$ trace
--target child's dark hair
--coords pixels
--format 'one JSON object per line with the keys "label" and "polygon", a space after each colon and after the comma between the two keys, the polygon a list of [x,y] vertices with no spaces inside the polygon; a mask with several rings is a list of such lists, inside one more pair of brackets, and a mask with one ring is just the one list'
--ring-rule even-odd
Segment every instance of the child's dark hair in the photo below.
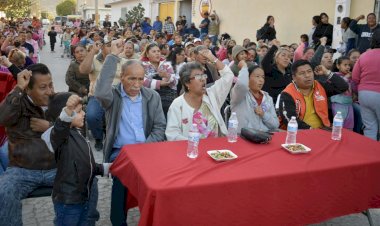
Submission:
{"label": "child's dark hair", "polygon": [[339,72],[338,65],[342,64],[343,61],[346,60],[350,61],[349,57],[346,56],[342,56],[340,57],[334,61],[333,70],[333,72]]}
{"label": "child's dark hair", "polygon": [[361,52],[357,49],[352,49],[348,52],[347,56],[350,57],[351,57],[352,54],[356,52],[360,53]]}
{"label": "child's dark hair", "polygon": [[307,34],[303,34],[299,37],[302,39],[306,42],[308,43],[309,41],[309,36]]}

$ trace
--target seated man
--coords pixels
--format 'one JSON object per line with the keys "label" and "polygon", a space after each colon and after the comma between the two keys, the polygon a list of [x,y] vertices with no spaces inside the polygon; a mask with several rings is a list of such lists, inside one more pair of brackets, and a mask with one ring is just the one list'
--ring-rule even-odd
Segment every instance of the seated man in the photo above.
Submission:
{"label": "seated man", "polygon": [[310,61],[300,60],[292,64],[292,76],[293,82],[288,85],[282,92],[281,94],[279,106],[281,121],[281,128],[286,129],[288,122],[292,116],[296,116],[299,129],[306,129],[315,128],[330,127],[330,123],[328,113],[328,97],[345,92],[348,88],[347,83],[340,77],[334,74],[322,66],[317,66],[315,70],[315,74],[319,76],[325,76],[327,79],[320,79],[317,82],[314,78],[314,74]]}
{"label": "seated man", "polygon": [[[6,127],[9,143],[9,167],[4,174],[0,175],[0,225],[22,225],[21,207],[21,199],[26,198],[29,193],[39,186],[52,186],[56,171],[55,167],[54,154],[50,152],[40,137],[43,131],[37,131],[32,128],[32,117],[36,120],[45,119],[43,107],[48,105],[49,97],[54,93],[52,80],[49,69],[44,64],[36,64],[19,73],[17,77],[17,85],[0,105],[0,124]],[[46,128],[50,125],[48,122]]]}
{"label": "seated man", "polygon": [[[106,163],[114,161],[124,145],[129,144],[156,142],[165,140],[165,131],[166,123],[159,94],[151,89],[143,87],[145,71],[141,63],[135,60],[130,60],[122,65],[120,79],[121,82],[116,86],[112,86],[116,73],[118,64],[121,60],[118,56],[123,50],[123,41],[120,39],[112,42],[111,47],[111,54],[107,55],[96,83],[94,95],[106,112],[107,129],[104,150],[104,159]],[[114,178],[112,189],[111,206],[111,221],[113,225],[126,225],[126,218],[125,203],[127,191],[118,179]]]}
{"label": "seated man", "polygon": [[[41,138],[42,133],[48,129],[50,125],[45,119],[45,111],[50,99],[54,92],[52,78],[49,69],[43,64],[35,64],[28,67],[28,69],[17,74],[17,85],[8,95],[0,105],[0,124],[6,128],[9,145],[9,166],[5,172],[0,177],[0,225],[18,226],[22,224],[22,205],[21,200],[25,198],[34,190],[40,186],[52,186],[56,173],[56,165],[54,153],[50,152],[44,141]],[[89,203],[88,225],[95,225],[95,222],[99,217],[96,211],[97,197],[97,184],[93,181],[92,192]]]}

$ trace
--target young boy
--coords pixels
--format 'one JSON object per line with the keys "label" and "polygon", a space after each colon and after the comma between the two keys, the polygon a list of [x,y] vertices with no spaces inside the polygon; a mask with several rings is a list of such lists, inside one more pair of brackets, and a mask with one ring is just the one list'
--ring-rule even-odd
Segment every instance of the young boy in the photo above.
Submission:
{"label": "young boy", "polygon": [[52,118],[56,118],[54,126],[48,129],[41,137],[46,143],[51,151],[54,151],[57,164],[57,172],[54,182],[52,196],[56,218],[56,225],[60,226],[73,225],[86,225],[88,206],[92,182],[95,175],[108,175],[110,164],[106,163],[102,164],[96,164],[94,159],[89,141],[81,135],[79,128],[83,127],[85,114],[82,108],[82,99],[78,96],[67,92],[56,94],[49,103],[47,115]]}

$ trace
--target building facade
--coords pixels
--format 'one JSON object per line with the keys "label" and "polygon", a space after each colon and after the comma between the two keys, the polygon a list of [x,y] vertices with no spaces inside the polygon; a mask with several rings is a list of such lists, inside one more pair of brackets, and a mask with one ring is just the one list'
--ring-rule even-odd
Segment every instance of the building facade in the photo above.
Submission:
{"label": "building facade", "polygon": [[[162,21],[168,16],[172,16],[174,23],[180,15],[185,15],[189,25],[192,21],[198,26],[203,18],[200,12],[205,11],[211,12],[216,11],[220,19],[220,33],[228,32],[239,44],[245,37],[255,41],[256,31],[263,26],[268,15],[273,15],[275,18],[275,26],[277,33],[277,38],[283,43],[290,43],[299,42],[301,34],[308,34],[312,26],[311,21],[313,16],[325,11],[329,16],[329,22],[334,25],[334,45],[340,42],[340,21],[343,17],[348,16],[354,18],[362,14],[366,15],[371,12],[375,12],[380,18],[380,0],[321,0],[317,1],[307,0],[291,0],[287,1],[275,0],[268,0],[264,1],[254,0],[238,0],[234,1],[222,0],[104,0],[106,4],[111,5],[111,21],[117,21],[121,18],[125,18],[126,12],[141,3],[145,9],[145,16],[152,18],[153,22],[156,16],[160,16]],[[363,19],[362,23],[366,23]]]}

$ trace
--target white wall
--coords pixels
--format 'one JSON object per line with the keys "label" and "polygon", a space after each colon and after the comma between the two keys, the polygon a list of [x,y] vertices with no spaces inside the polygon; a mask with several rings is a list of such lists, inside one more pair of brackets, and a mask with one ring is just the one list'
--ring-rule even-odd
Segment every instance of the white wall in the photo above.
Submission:
{"label": "white wall", "polygon": [[[106,15],[107,15],[111,14],[111,10],[109,9],[100,9],[99,7],[99,13],[100,19],[98,20],[102,21],[105,20]],[[92,15],[95,14],[95,9],[86,9],[85,12],[85,17],[84,19],[86,20],[92,18]]]}
{"label": "white wall", "polygon": [[111,5],[111,16],[110,21],[115,22],[117,22],[121,16],[121,9],[125,7],[129,10],[138,5],[138,3],[141,3],[145,10],[145,12],[144,16],[149,17],[151,17],[151,13],[154,11],[155,11],[159,10],[155,8],[155,4],[150,4],[149,0],[130,0],[126,1],[123,1],[114,3],[112,2],[107,3]]}

